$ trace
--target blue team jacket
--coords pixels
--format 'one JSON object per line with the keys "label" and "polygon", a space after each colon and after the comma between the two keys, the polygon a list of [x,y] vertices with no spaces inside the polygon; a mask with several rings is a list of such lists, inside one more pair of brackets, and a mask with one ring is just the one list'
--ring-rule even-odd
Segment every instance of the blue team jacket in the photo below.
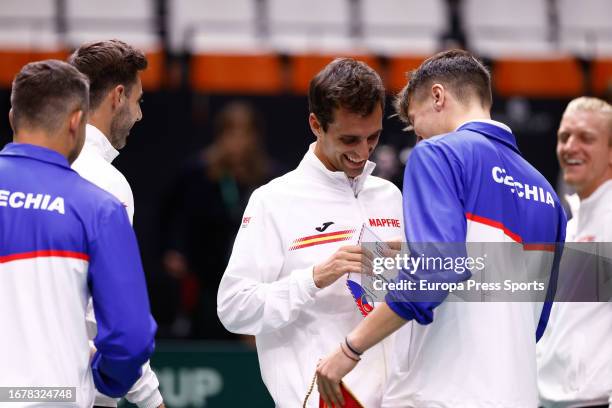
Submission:
{"label": "blue team jacket", "polygon": [[[0,153],[0,258],[5,262],[15,259],[36,259],[38,265],[49,257],[86,260],[85,271],[74,270],[75,275],[83,272],[87,274],[86,283],[92,296],[98,331],[94,343],[97,349],[91,364],[95,386],[100,392],[113,397],[123,396],[140,376],[142,364],[148,360],[154,349],[154,336],[157,326],[150,312],[145,280],[136,239],[124,208],[113,196],[82,178],[71,169],[65,157],[54,151],[35,145],[10,143]],[[69,296],[74,294],[67,289],[63,290],[50,296]]]}
{"label": "blue team jacket", "polygon": [[[490,123],[474,121],[466,123],[454,132],[437,136],[419,143],[412,152],[405,170],[403,196],[406,237],[409,243],[455,243],[480,240],[478,236],[468,236],[469,223],[479,223],[499,230],[512,241],[525,244],[563,243],[565,239],[566,217],[555,191],[542,175],[523,158],[516,144],[514,135],[501,127]],[[386,298],[387,304],[400,316],[408,320],[414,319],[424,325],[434,320],[434,309],[442,301],[426,302],[413,302],[401,301],[401,294],[390,292]],[[552,245],[555,254],[547,296],[540,318],[535,339],[540,339],[546,326],[554,294],[558,266],[562,245]],[[412,279],[402,269],[397,278]],[[457,278],[454,273],[445,278],[451,280]]]}

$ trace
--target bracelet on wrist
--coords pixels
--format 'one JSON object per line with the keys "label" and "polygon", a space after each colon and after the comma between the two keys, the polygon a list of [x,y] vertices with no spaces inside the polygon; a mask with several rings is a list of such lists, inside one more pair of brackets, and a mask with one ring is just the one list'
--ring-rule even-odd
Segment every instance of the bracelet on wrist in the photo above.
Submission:
{"label": "bracelet on wrist", "polygon": [[345,343],[348,349],[354,354],[358,356],[360,356],[364,353],[357,350],[349,343],[348,337],[349,336],[345,337]]}
{"label": "bracelet on wrist", "polygon": [[352,356],[345,350],[343,343],[340,343],[340,347],[342,351],[342,352],[346,357],[355,362],[358,362],[362,359],[359,357],[356,358]]}

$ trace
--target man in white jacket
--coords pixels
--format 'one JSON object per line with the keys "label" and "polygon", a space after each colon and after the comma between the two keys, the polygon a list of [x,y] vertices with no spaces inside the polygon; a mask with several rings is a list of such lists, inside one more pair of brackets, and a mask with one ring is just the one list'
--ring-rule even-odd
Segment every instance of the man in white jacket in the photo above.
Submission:
{"label": "man in white jacket", "polygon": [[[612,304],[608,302],[595,303],[559,302],[553,306],[549,327],[538,348],[538,377],[540,401],[544,407],[607,407],[612,404]],[[567,242],[612,242],[612,106],[599,98],[581,97],[570,102],[565,111],[558,131],[557,154],[565,182],[576,189],[577,194],[567,197],[574,217],[567,223]]]}
{"label": "man in white jacket", "polygon": [[[350,330],[364,319],[347,288],[347,273],[361,273],[368,261],[357,240],[364,222],[382,241],[402,237],[403,221],[400,192],[392,183],[370,175],[376,165],[368,160],[378,141],[382,128],[385,94],[379,75],[365,64],[351,59],[336,59],[314,77],[309,90],[309,124],[317,140],[312,144],[297,168],[261,187],[252,194],[234,245],[232,255],[219,287],[218,298],[218,315],[225,327],[235,333],[255,335],[262,377],[277,407],[301,407],[311,386],[318,359],[322,352],[339,344]],[[345,379],[347,386],[366,407],[380,406],[391,361],[388,357],[390,342],[375,348],[354,373]],[[315,388],[307,403],[307,407],[318,407],[319,395]]]}
{"label": "man in white jacket", "polygon": [[[125,177],[111,163],[119,154],[118,150],[124,147],[130,131],[134,124],[142,118],[140,103],[142,96],[142,88],[140,72],[147,68],[147,60],[142,52],[121,41],[112,40],[85,44],[75,51],[69,59],[69,63],[88,76],[90,83],[90,112],[86,129],[86,138],[82,151],[72,166],[81,176],[112,194],[125,206],[131,224],[133,222],[134,202],[131,188]],[[152,408],[163,407],[163,400],[158,388],[160,384],[148,361],[142,368],[142,375],[125,397],[142,408]],[[88,307],[87,325],[90,339],[94,338],[97,332],[97,327],[90,300]],[[117,400],[97,392],[95,406],[108,407],[117,407]]]}

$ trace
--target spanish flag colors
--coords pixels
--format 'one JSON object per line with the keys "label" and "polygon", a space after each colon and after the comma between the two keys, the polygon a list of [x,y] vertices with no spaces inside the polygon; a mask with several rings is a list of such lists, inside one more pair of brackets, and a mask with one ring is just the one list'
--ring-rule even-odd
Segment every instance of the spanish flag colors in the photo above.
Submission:
{"label": "spanish flag colors", "polygon": [[351,238],[355,232],[355,229],[351,229],[349,230],[344,230],[335,232],[325,233],[309,236],[304,237],[294,240],[289,250],[295,250],[312,246],[324,244],[341,241],[345,241],[351,239]]}

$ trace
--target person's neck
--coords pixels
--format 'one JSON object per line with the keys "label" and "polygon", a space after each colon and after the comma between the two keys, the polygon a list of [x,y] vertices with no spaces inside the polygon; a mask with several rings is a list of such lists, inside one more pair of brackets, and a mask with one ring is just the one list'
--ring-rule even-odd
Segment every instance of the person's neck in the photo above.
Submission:
{"label": "person's neck", "polygon": [[332,171],[332,172],[337,171],[331,163],[327,158],[325,154],[322,150],[318,142],[318,140],[314,147],[314,151],[313,151],[315,155],[319,160],[326,168],[327,170]]}
{"label": "person's neck", "polygon": [[463,124],[467,122],[473,121],[484,120],[491,120],[490,111],[479,106],[473,106],[473,107],[463,110],[452,117],[450,122],[450,126],[453,131]]}
{"label": "person's neck", "polygon": [[612,180],[612,169],[609,169],[605,177],[601,179],[599,183],[598,183],[593,186],[582,189],[577,189],[576,193],[580,199],[580,201],[587,199],[596,191],[606,182],[610,180]]}
{"label": "person's neck", "polygon": [[99,109],[90,113],[88,120],[88,124],[92,125],[102,132],[108,139],[110,134],[111,121],[109,118],[110,115],[108,115],[101,109]]}
{"label": "person's neck", "polygon": [[41,130],[28,129],[24,129],[14,134],[13,141],[17,143],[29,144],[38,146],[53,150],[59,153],[68,159],[69,155],[69,150],[64,142],[64,138],[58,135],[50,135],[46,132]]}

